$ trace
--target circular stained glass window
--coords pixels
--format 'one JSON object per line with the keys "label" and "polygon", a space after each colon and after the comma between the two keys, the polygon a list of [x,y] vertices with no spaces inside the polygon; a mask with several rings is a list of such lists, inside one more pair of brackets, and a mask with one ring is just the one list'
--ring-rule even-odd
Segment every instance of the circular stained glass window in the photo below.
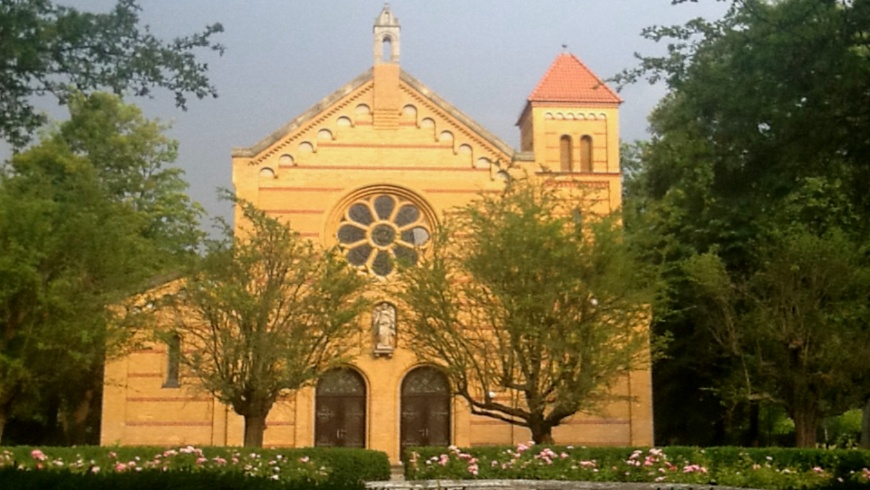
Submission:
{"label": "circular stained glass window", "polygon": [[416,264],[418,257],[419,249],[427,245],[430,239],[430,225],[417,205],[403,198],[389,194],[376,194],[355,201],[347,209],[338,227],[337,237],[348,261],[354,266],[365,269],[378,276],[387,276],[393,272],[397,263]]}

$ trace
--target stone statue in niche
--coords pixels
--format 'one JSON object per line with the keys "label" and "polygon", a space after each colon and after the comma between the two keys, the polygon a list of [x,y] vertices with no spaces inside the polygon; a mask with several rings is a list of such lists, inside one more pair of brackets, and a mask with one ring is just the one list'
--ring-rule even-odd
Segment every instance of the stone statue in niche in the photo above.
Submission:
{"label": "stone statue in niche", "polygon": [[376,343],[374,351],[376,355],[385,354],[390,355],[395,348],[396,338],[396,310],[394,306],[385,302],[383,302],[376,305],[372,311],[372,325]]}

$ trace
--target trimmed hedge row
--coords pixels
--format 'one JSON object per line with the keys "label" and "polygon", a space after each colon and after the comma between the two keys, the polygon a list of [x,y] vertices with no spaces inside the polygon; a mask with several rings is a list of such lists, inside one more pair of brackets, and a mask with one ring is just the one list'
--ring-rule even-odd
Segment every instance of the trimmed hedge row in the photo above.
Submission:
{"label": "trimmed hedge row", "polygon": [[406,461],[405,474],[407,479],[515,479],[666,483],[702,485],[717,485],[772,489],[870,488],[870,451],[813,449],[716,447],[703,449],[694,447],[638,448],[547,446],[521,444],[516,447],[436,448],[412,448]]}
{"label": "trimmed hedge row", "polygon": [[[226,488],[319,488],[331,490],[355,490],[363,488],[363,481],[389,480],[390,464],[385,452],[360,449],[326,448],[259,449],[231,447],[216,447],[198,448],[191,446],[176,448],[138,447],[55,447],[43,448],[19,447],[0,448],[1,488],[65,488],[68,480],[73,488],[104,488],[95,486],[104,485],[108,488],[154,488],[167,477],[172,483],[171,488],[207,488],[211,490]],[[30,481],[42,482],[53,486],[28,487]],[[185,485],[180,485],[177,479],[183,480]],[[9,481],[19,482],[13,487]]]}
{"label": "trimmed hedge row", "polygon": [[292,482],[275,481],[260,477],[251,477],[238,473],[218,474],[220,473],[177,471],[166,472],[151,470],[132,473],[109,473],[87,474],[73,473],[67,470],[51,471],[23,471],[10,468],[0,469],[0,489],[31,490],[125,490],[183,489],[188,490],[307,490],[313,488],[328,490],[332,488],[327,484],[318,484],[314,486],[307,482],[296,481]]}

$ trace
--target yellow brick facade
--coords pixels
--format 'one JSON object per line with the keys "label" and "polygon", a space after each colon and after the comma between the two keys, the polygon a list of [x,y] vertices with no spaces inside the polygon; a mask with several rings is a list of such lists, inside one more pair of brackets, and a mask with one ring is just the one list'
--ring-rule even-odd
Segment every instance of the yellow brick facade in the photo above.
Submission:
{"label": "yellow brick facade", "polygon": [[[237,195],[288,223],[303,236],[330,246],[337,242],[337,230],[350,204],[371,195],[388,194],[416,205],[430,223],[441,219],[445,211],[468,202],[482,191],[497,191],[503,187],[503,169],[580,185],[590,207],[602,214],[620,207],[618,103],[582,104],[555,101],[529,102],[520,117],[521,151],[517,151],[481,127],[400,68],[398,23],[386,7],[374,27],[374,67],[254,146],[232,151],[232,181]],[[167,349],[156,343],[106,365],[101,443],[141,445],[241,445],[244,420],[197,388],[193,379],[182,378],[180,387],[166,387]],[[419,365],[413,354],[405,349],[401,310],[396,312],[396,344],[385,352],[379,352],[370,314],[360,319],[359,352],[349,367],[361,376],[364,386],[364,447],[385,451],[394,462],[399,460],[402,433],[403,379]],[[652,445],[652,418],[650,374],[647,368],[625,377],[614,390],[628,398],[611,404],[595,415],[577,415],[553,431],[557,443],[583,445]],[[300,447],[316,445],[317,409],[315,389],[309,387],[277,403],[270,413],[264,438],[265,446]],[[519,443],[530,440],[529,431],[488,418],[472,416],[460,398],[449,401],[449,443],[464,446]],[[591,137],[591,171],[560,171],[566,148],[559,141],[565,136],[572,138],[571,161],[582,162],[580,138]]]}

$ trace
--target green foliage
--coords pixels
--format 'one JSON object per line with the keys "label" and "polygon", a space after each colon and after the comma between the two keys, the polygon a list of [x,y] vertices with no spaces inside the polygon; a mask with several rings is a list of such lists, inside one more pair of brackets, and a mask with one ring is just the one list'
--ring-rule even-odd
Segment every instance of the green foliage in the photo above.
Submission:
{"label": "green foliage", "polygon": [[717,485],[768,489],[825,488],[858,488],[870,485],[870,452],[833,450],[800,450],[777,448],[762,449],[754,448],[719,447],[703,449],[694,447],[642,448],[624,448],[544,446],[521,444],[516,447],[456,448],[411,448],[411,458],[405,468],[406,478],[411,480],[432,479],[529,479],[610,482],[647,482],[661,484]]}
{"label": "green foliage", "polygon": [[[200,235],[198,228],[199,208],[190,202],[184,192],[186,186],[178,169],[167,168],[175,158],[175,143],[162,136],[163,125],[146,120],[136,108],[123,105],[116,96],[97,94],[88,97],[76,96],[70,101],[71,119],[45,135],[41,143],[15,156],[0,175],[0,296],[0,427],[7,416],[46,409],[70,413],[99,400],[100,370],[106,354],[115,355],[132,333],[122,326],[145,321],[140,313],[112,307],[156,275],[172,270],[189,258]],[[84,420],[65,420],[68,427],[81,426]],[[81,433],[72,439],[83,442]]]}
{"label": "green foliage", "polygon": [[119,95],[131,93],[138,96],[149,96],[154,87],[166,88],[174,94],[177,105],[184,107],[187,95],[192,94],[199,98],[217,94],[205,74],[208,65],[194,58],[194,52],[201,48],[223,52],[223,47],[212,42],[212,36],[224,30],[220,24],[213,24],[200,33],[163,42],[150,33],[147,26],[140,27],[138,15],[140,8],[135,0],[119,0],[110,12],[97,14],[53,4],[50,0],[4,0],[0,5],[0,91],[0,137],[19,147],[28,142],[32,133],[46,118],[33,106],[33,97],[50,94],[64,104],[73,93],[109,90]]}
{"label": "green foliage", "polygon": [[[255,450],[226,447],[197,448],[190,446],[172,449],[152,447],[105,447],[47,448],[43,450],[24,446],[0,449],[0,474],[9,475],[9,480],[0,479],[2,483],[17,481],[30,485],[60,481],[57,474],[76,483],[69,488],[93,488],[86,485],[108,485],[95,488],[148,488],[147,484],[155,485],[161,482],[169,488],[231,488],[270,488],[280,489],[315,488],[342,490],[361,489],[363,481],[388,480],[390,472],[389,461],[385,453],[371,450],[334,448],[262,449]],[[25,488],[55,488],[34,486]],[[166,480],[156,475],[166,475]]]}
{"label": "green foliage", "polygon": [[410,346],[419,358],[440,367],[450,379],[455,392],[467,400],[473,413],[528,427],[536,440],[548,440],[552,428],[579,411],[592,411],[614,396],[609,389],[617,378],[649,359],[650,343],[646,325],[651,288],[648,279],[623,242],[617,217],[589,218],[582,224],[572,219],[581,202],[557,194],[552,187],[521,180],[512,182],[500,196],[485,196],[451,214],[433,242],[433,253],[401,274],[399,296],[407,304]]}
{"label": "green foliage", "polygon": [[[868,36],[870,29],[870,1],[785,0],[775,1],[733,1],[727,15],[718,21],[693,20],[683,26],[651,27],[643,34],[650,39],[669,43],[666,57],[642,57],[640,66],[623,74],[625,80],[649,79],[664,81],[670,92],[651,116],[652,140],[635,146],[626,188],[626,231],[647,262],[661,266],[667,283],[666,296],[655,308],[655,330],[673,334],[667,358],[655,370],[657,414],[657,437],[708,444],[742,440],[735,427],[747,427],[744,444],[759,443],[758,424],[752,420],[759,404],[780,403],[796,421],[799,444],[812,444],[820,417],[857,405],[858,401],[845,402],[837,393],[849,393],[866,400],[866,374],[862,369],[846,375],[845,365],[870,354],[860,341],[838,351],[836,344],[847,339],[862,339],[855,329],[866,309],[859,298],[866,296],[864,252],[868,237],[867,216],[870,209],[867,193],[870,120]],[[838,286],[851,287],[848,307],[844,295],[835,300],[824,299],[812,276],[819,278],[824,266],[818,259],[813,273],[809,254],[798,258],[795,251],[811,243],[848,252],[851,268],[839,270]],[[793,340],[772,332],[789,322],[791,332],[830,329],[830,341],[806,343],[802,359],[815,359],[811,373],[771,355],[774,349],[784,354]],[[806,406],[800,382],[821,379],[818,399]],[[784,301],[790,301],[797,315],[785,317]],[[716,419],[698,419],[702,413],[721,413]],[[794,382],[782,382],[789,370]],[[779,367],[776,383],[769,373]]]}
{"label": "green foliage", "polygon": [[207,391],[245,417],[245,445],[261,445],[265,418],[277,398],[286,390],[296,390],[311,383],[327,370],[347,361],[355,344],[353,340],[358,331],[356,317],[368,304],[361,294],[368,281],[346,263],[336,250],[322,250],[285,225],[246,202],[236,202],[242,210],[237,234],[227,225],[224,238],[210,243],[208,253],[185,280],[178,293],[167,298],[175,321],[173,328],[185,344],[181,360]]}
{"label": "green foliage", "polygon": [[853,409],[847,411],[842,414],[825,419],[822,424],[823,434],[823,443],[826,447],[849,448],[857,447],[861,430],[862,416],[862,410],[858,409]]}

